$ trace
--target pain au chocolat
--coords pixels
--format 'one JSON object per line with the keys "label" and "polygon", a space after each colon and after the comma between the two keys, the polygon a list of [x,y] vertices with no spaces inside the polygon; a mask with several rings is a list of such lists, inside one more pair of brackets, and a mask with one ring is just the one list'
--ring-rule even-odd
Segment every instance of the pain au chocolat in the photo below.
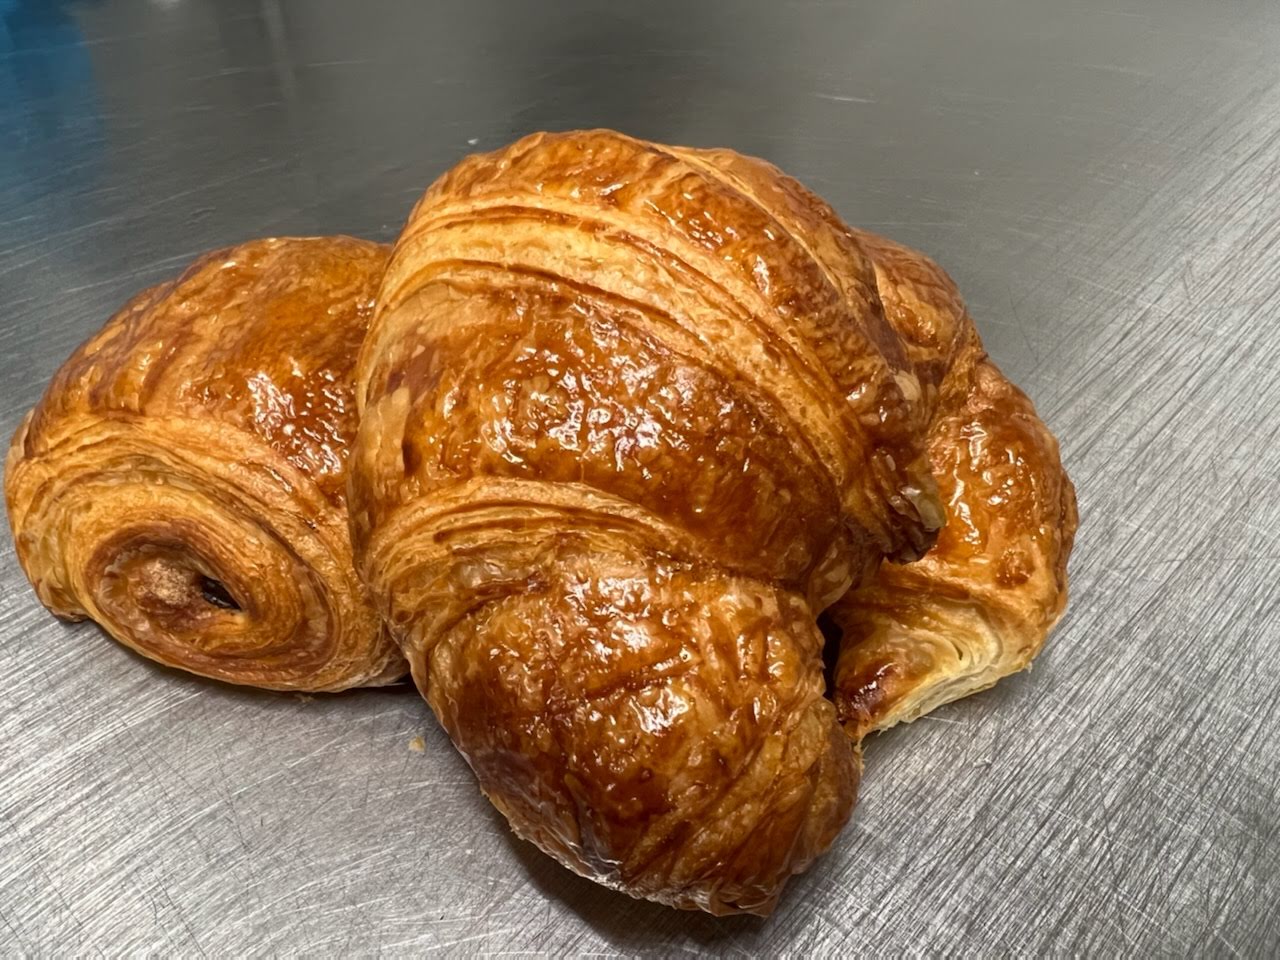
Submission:
{"label": "pain au chocolat", "polygon": [[258,240],[204,255],[177,278],[136,295],[65,363],[13,439],[6,464],[5,493],[18,559],[43,603],[62,618],[97,620],[114,638],[155,661],[221,680],[281,690],[327,691],[392,682],[404,673],[403,659],[375,616],[353,566],[345,503],[347,449],[354,436],[353,369],[389,250],[385,246],[345,237]]}

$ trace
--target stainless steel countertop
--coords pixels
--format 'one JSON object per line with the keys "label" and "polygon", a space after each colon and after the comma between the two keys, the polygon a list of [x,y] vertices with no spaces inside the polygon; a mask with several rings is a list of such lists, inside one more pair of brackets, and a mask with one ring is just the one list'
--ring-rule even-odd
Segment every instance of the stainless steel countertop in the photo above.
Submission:
{"label": "stainless steel countertop", "polygon": [[153,667],[87,626],[60,625],[40,608],[3,540],[0,570],[0,953],[420,953],[428,950],[569,953],[906,953],[1275,956],[1280,949],[1280,94],[1280,6],[1273,0],[1008,0],[600,4],[242,0],[0,1],[0,426],[8,435],[67,353],[132,292],[172,273],[199,251],[256,235],[348,232],[391,240],[420,190],[461,156],[538,128],[608,125],[654,139],[733,147],[772,159],[828,197],[850,221],[929,251],[957,278],[992,352],[1059,434],[1082,504],[1070,613],[1031,673],[870,742],[861,802],[844,835],[766,922],[680,914],[594,888],[511,837],[412,691],[304,698],[236,690]]}

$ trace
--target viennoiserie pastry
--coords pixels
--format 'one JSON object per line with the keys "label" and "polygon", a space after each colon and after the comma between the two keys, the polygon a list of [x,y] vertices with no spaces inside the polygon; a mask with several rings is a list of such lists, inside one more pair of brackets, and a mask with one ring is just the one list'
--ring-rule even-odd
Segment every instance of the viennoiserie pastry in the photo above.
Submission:
{"label": "viennoiserie pastry", "polygon": [[[716,913],[769,912],[786,882],[831,844],[853,809],[863,732],[984,684],[1026,662],[1061,609],[1075,508],[1052,441],[1025,400],[987,361],[951,283],[922,257],[846,227],[826,204],[769,164],[727,151],[668,147],[597,131],[530,136],[498,152],[467,158],[426,191],[396,244],[356,373],[361,422],[352,453],[350,510],[357,562],[424,695],[491,800],[518,832],[580,874],[638,897]],[[836,690],[827,691],[817,617],[835,603],[844,637]],[[905,587],[893,574],[928,555],[945,523],[944,556]],[[931,621],[909,594],[953,605]],[[936,654],[941,635],[959,628],[954,661]],[[983,644],[983,665],[955,663]],[[877,700],[881,677],[900,685]]]}
{"label": "viennoiserie pastry", "polygon": [[6,464],[5,495],[18,558],[43,603],[60,617],[94,619],[119,641],[156,661],[220,680],[282,690],[327,691],[392,682],[405,672],[403,657],[377,621],[353,566],[345,503],[347,450],[356,429],[352,371],[390,248],[346,237],[258,240],[204,255],[177,279],[137,294],[65,363],[13,439]]}

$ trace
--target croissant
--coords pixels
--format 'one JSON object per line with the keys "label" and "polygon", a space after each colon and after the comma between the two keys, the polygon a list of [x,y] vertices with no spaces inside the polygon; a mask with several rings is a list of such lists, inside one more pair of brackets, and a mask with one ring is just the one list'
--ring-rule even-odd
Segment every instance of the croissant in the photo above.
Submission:
{"label": "croissant", "polygon": [[136,296],[66,362],[14,438],[6,462],[5,494],[19,561],[45,606],[64,618],[97,620],[114,638],[155,661],[221,680],[276,689],[322,691],[393,681],[404,672],[403,659],[378,622],[354,570],[345,507],[345,456],[354,434],[353,369],[389,248],[352,238],[262,239],[203,256],[178,278]]}
{"label": "croissant", "polygon": [[846,228],[825,204],[768,164],[732,153],[661,146],[600,131],[530,137],[494,154],[469,157],[426,191],[396,244],[356,373],[361,422],[351,464],[351,514],[357,561],[425,696],[489,797],[516,831],[580,874],[638,897],[718,913],[770,911],[786,881],[828,847],[851,812],[860,768],[857,739],[843,735],[824,683],[819,613],[890,560],[915,560],[932,546],[946,515],[931,468],[929,429],[970,381],[946,376],[963,350],[933,356],[905,335],[903,305],[881,293],[880,247]]}
{"label": "croissant", "polygon": [[869,234],[856,233],[875,265],[878,289],[889,320],[905,344],[923,393],[916,405],[926,433],[930,460],[946,507],[947,521],[934,547],[919,562],[907,565],[883,563],[869,582],[848,592],[827,612],[841,636],[832,690],[839,717],[854,740],[990,686],[1002,677],[1027,667],[1064,611],[1067,598],[1067,564],[1078,520],[1074,489],[1061,464],[1057,441],[1037,416],[1031,401],[1003,376],[987,356],[953,282],[938,267],[919,254]]}

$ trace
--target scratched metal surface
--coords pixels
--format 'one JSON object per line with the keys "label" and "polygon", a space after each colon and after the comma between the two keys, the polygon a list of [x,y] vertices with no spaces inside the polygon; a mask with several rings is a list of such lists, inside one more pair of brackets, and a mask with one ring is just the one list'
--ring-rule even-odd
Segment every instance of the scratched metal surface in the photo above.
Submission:
{"label": "scratched metal surface", "polygon": [[861,804],[843,837],[767,922],[678,914],[593,888],[511,838],[412,692],[375,692],[309,700],[230,689],[158,669],[116,647],[91,626],[62,626],[39,609],[4,541],[0,562],[0,953],[411,954],[426,952],[1028,954],[1277,956],[1280,937],[1280,187],[1280,7],[1272,0],[958,0],[950,3],[518,4],[156,0],[152,3],[0,2],[0,428],[10,432],[64,356],[131,292],[169,274],[200,250],[255,235],[344,231],[390,239],[424,185],[473,146],[488,149],[534,128],[604,124],[663,140],[729,145],[771,158],[830,198],[850,220],[930,251],[958,278],[993,353],[1059,432],[1083,512],[1070,613],[1033,672],[870,743]]}

